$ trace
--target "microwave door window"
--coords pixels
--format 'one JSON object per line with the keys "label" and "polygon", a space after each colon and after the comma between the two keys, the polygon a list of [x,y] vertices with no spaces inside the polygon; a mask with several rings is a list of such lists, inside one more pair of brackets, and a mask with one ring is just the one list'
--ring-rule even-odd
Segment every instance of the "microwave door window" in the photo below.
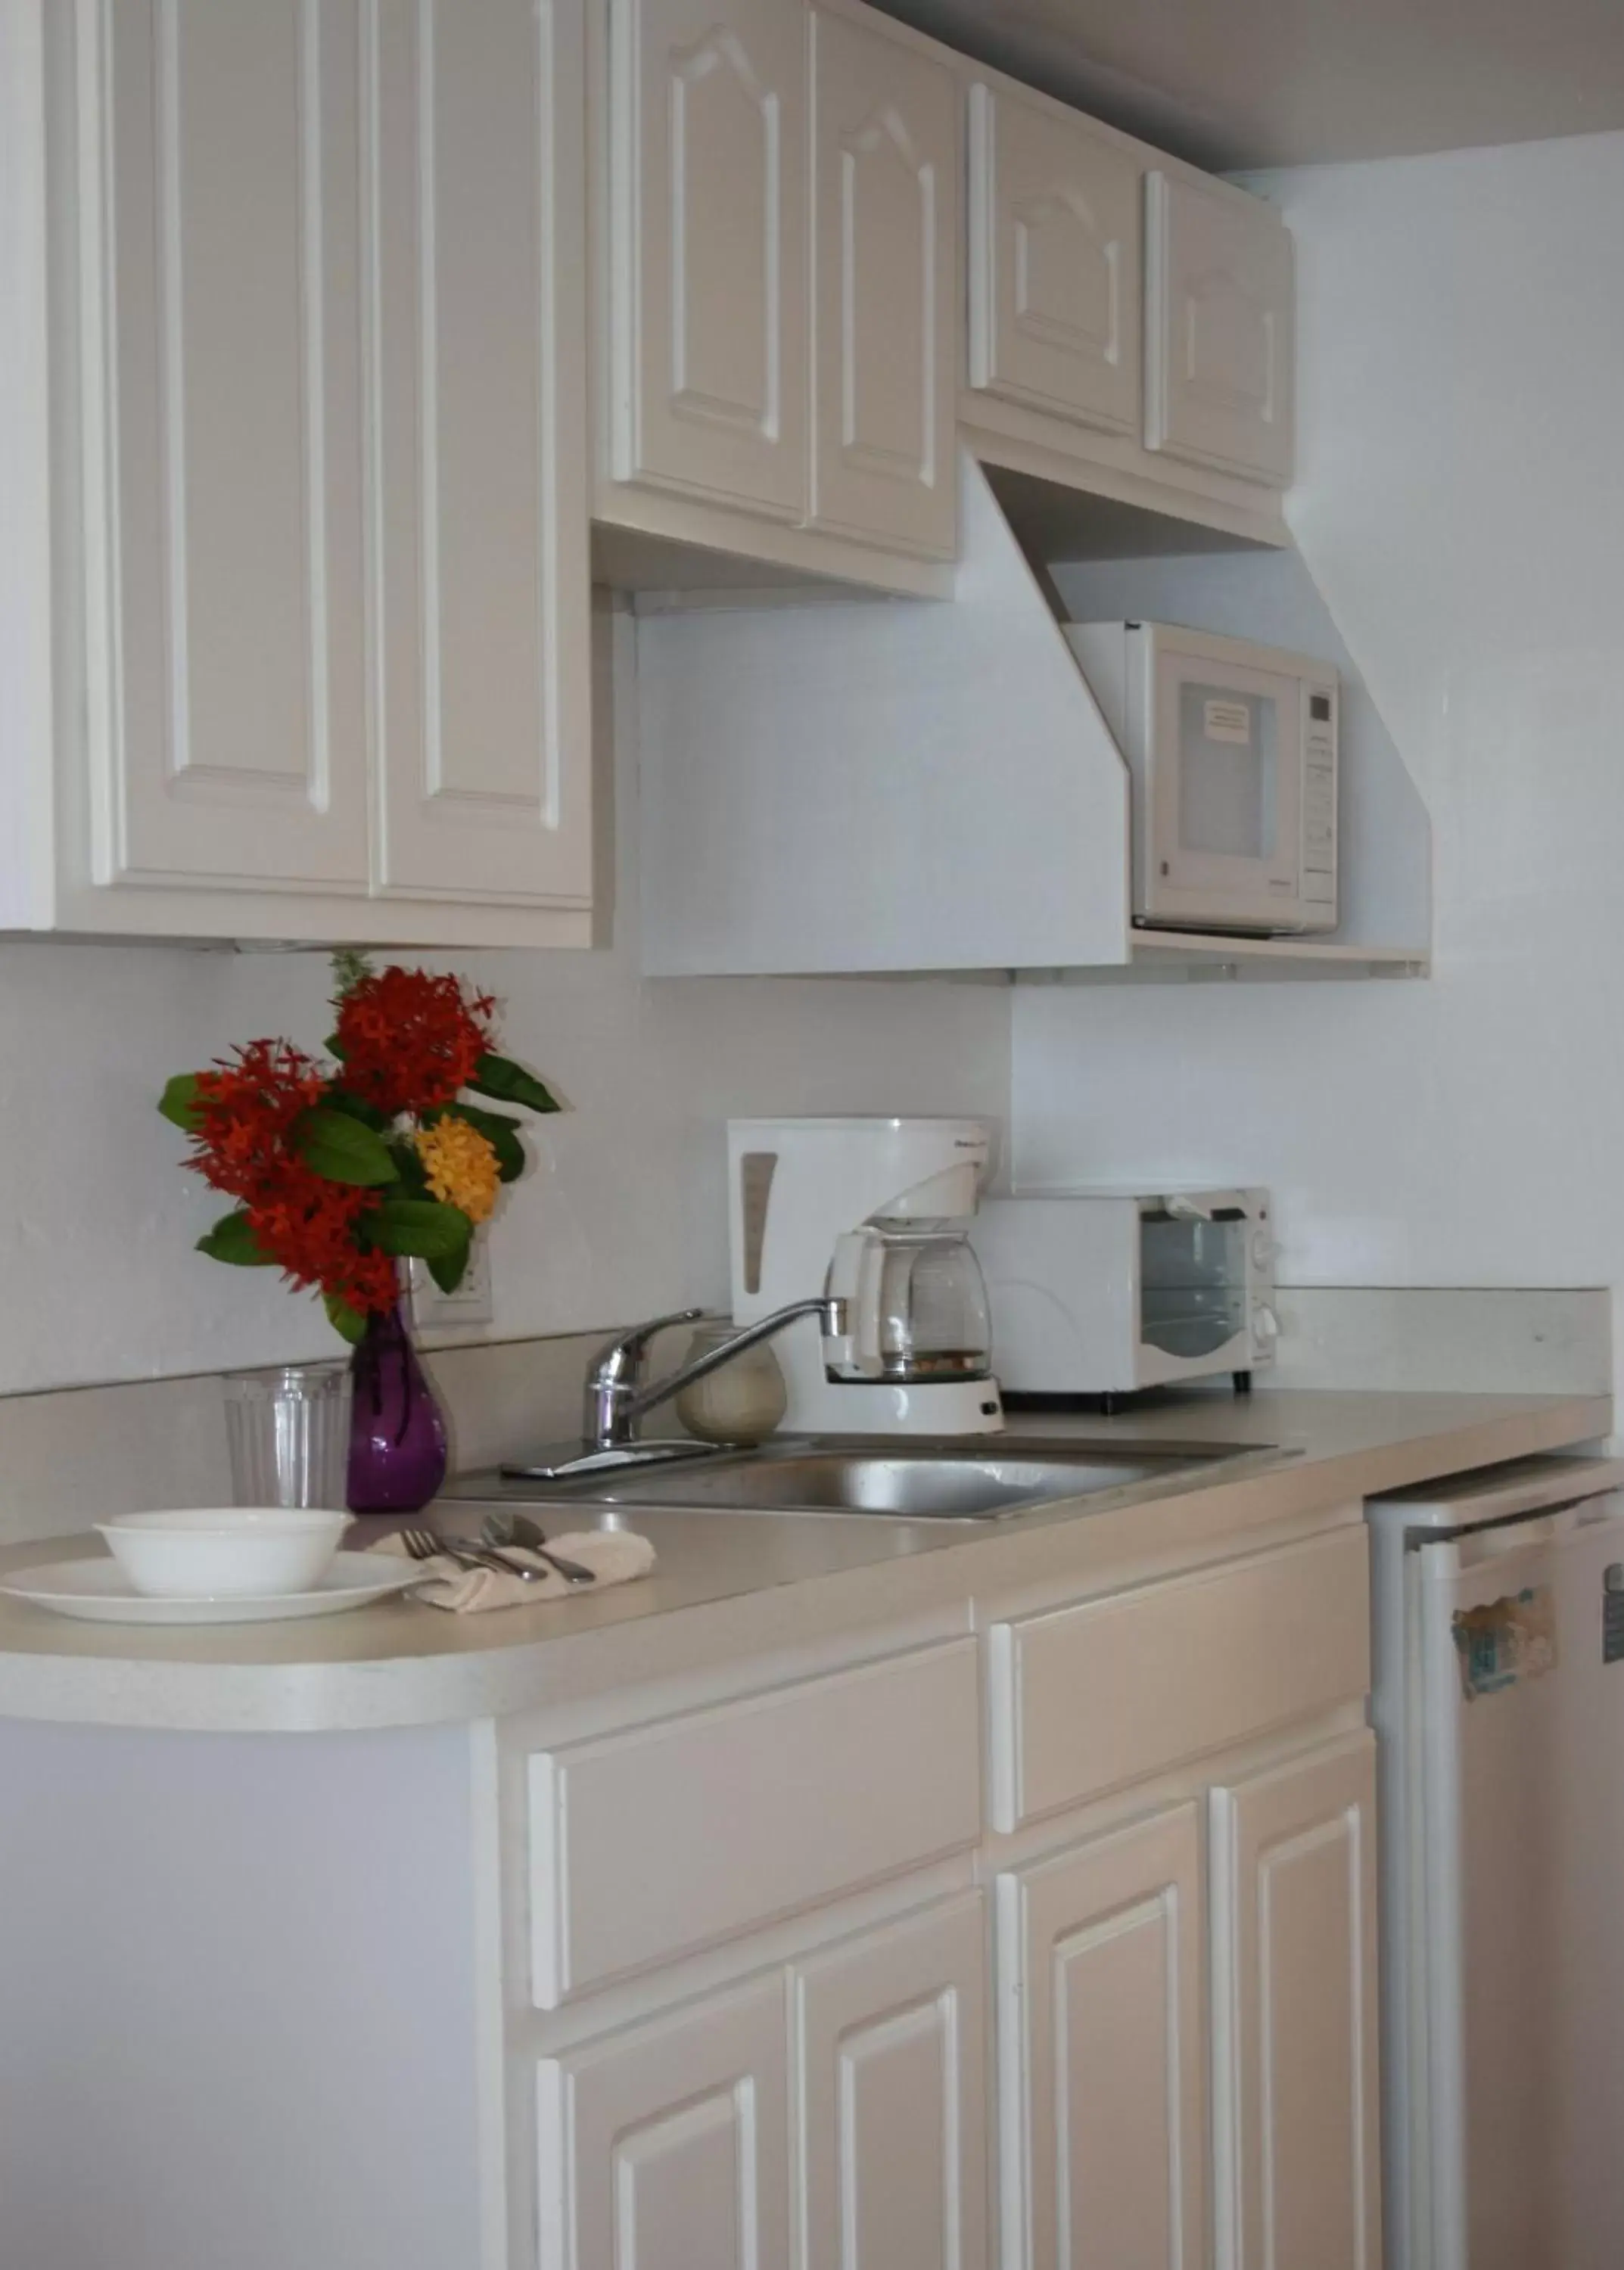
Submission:
{"label": "microwave door window", "polygon": [[1190,1220],[1151,1215],[1141,1221],[1141,1340],[1174,1358],[1194,1359],[1212,1354],[1245,1329],[1246,1223],[1242,1220]]}
{"label": "microwave door window", "polygon": [[1195,856],[1268,862],[1276,857],[1279,808],[1279,703],[1273,697],[1186,679],[1180,685],[1176,799],[1178,849]]}

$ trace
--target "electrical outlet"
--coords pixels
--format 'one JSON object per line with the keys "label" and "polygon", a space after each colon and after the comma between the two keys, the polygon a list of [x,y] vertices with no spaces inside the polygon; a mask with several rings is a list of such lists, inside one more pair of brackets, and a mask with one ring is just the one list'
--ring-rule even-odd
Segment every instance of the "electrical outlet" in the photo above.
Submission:
{"label": "electrical outlet", "polygon": [[456,1291],[447,1294],[436,1286],[425,1262],[416,1258],[411,1264],[410,1289],[413,1322],[417,1331],[436,1332],[486,1326],[494,1323],[489,1240],[483,1227],[475,1232],[465,1273]]}

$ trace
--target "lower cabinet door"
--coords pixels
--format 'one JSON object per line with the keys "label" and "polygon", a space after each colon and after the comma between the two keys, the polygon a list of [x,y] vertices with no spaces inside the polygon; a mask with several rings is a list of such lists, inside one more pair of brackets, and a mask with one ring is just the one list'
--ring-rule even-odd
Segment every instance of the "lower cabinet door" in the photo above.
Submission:
{"label": "lower cabinet door", "polygon": [[1200,1821],[1192,1801],[998,1878],[997,1925],[1003,2248],[1000,2270],[1204,2270],[1206,2155]]}
{"label": "lower cabinet door", "polygon": [[1218,2270],[1376,2270],[1380,2260],[1376,1942],[1375,1742],[1362,1732],[1212,1794],[1213,2006]]}
{"label": "lower cabinet door", "polygon": [[538,2069],[539,2259],[542,2270],[789,2270],[787,2055],[783,1977],[776,1973],[646,2025],[631,2028],[543,2062]]}
{"label": "lower cabinet door", "polygon": [[977,1893],[866,1933],[792,1967],[792,2125],[797,2162],[797,2270],[984,2270],[988,2259],[983,2020],[984,1924],[982,1897]]}

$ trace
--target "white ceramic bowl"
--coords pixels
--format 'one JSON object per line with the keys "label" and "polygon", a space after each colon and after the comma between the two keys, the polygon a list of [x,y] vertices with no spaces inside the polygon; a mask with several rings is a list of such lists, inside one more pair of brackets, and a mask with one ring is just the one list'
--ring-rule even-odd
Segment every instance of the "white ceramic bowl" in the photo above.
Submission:
{"label": "white ceramic bowl", "polygon": [[187,1509],[127,1515],[96,1524],[136,1593],[174,1599],[236,1599],[300,1593],[314,1589],[330,1563],[350,1517],[343,1512],[275,1509]]}

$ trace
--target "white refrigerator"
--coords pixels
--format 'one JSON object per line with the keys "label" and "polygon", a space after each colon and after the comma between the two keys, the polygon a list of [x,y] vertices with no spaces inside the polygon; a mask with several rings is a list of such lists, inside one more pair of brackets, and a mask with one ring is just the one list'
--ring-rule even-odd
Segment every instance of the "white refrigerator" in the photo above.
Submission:
{"label": "white refrigerator", "polygon": [[1387,2270],[1620,2270],[1624,2264],[1624,1460],[1547,1456],[1370,1501],[1376,1654],[1373,1710],[1380,1752],[1383,2088]]}

